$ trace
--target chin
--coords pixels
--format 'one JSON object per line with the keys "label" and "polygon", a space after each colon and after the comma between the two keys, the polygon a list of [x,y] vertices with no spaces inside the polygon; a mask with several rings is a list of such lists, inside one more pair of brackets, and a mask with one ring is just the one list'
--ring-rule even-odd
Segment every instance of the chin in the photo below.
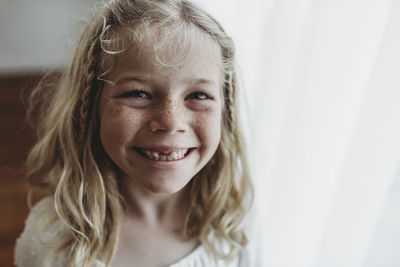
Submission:
{"label": "chin", "polygon": [[155,194],[170,195],[180,192],[185,190],[186,186],[188,183],[181,185],[175,184],[177,185],[170,185],[171,181],[169,184],[161,184],[153,183],[146,186],[149,191]]}

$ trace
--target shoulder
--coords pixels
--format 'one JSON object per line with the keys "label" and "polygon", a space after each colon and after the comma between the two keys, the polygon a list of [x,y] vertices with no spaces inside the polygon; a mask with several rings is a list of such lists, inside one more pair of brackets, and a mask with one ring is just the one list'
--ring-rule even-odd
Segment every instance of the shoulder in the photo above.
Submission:
{"label": "shoulder", "polygon": [[242,248],[239,253],[238,267],[249,267],[250,265],[249,252],[247,247],[243,248]]}
{"label": "shoulder", "polygon": [[53,223],[47,225],[46,222],[48,215],[54,211],[54,202],[52,197],[46,197],[34,205],[29,214],[26,220],[24,229],[21,235],[16,241],[16,245],[14,253],[14,264],[19,267],[30,266],[34,267],[39,266],[62,266],[60,257],[56,260],[60,263],[58,264],[54,261],[46,263],[46,262],[53,251],[51,247],[51,243],[57,241],[59,237],[65,228],[60,221],[56,221]]}
{"label": "shoulder", "polygon": [[[202,244],[193,251],[188,255],[176,263],[169,266],[170,267],[185,267],[189,266],[194,267],[201,267],[205,266],[210,267],[248,267],[249,262],[246,248],[241,248],[237,257],[230,260],[223,259],[216,256],[203,245]],[[227,252],[228,246],[226,242],[213,238],[212,241],[215,246],[222,251]]]}
{"label": "shoulder", "polygon": [[238,259],[229,260],[225,260],[217,257],[209,251],[202,245],[201,245],[191,253],[179,261],[169,266],[170,267],[185,267],[189,266],[194,267],[201,267],[205,266],[210,267],[239,267],[238,263]]}

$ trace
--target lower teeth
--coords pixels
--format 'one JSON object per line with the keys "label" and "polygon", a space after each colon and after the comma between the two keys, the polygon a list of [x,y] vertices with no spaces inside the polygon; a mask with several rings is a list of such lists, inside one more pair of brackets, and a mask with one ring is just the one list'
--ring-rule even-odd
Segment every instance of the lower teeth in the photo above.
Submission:
{"label": "lower teeth", "polygon": [[170,161],[179,160],[185,158],[188,153],[189,153],[190,149],[181,157],[173,158],[168,158],[169,156],[164,154],[162,155],[155,156],[151,155],[148,155],[141,150],[141,154],[145,156],[150,159],[162,161]]}

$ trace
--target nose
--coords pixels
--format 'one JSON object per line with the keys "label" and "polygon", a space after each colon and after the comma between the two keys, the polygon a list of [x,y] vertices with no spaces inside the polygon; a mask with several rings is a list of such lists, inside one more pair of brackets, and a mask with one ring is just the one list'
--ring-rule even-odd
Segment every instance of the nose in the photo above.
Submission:
{"label": "nose", "polygon": [[183,133],[187,131],[187,125],[184,107],[183,108],[183,104],[178,103],[178,101],[174,101],[171,99],[165,99],[158,105],[154,107],[152,116],[150,122],[150,128],[151,132],[160,132],[173,134],[176,133]]}

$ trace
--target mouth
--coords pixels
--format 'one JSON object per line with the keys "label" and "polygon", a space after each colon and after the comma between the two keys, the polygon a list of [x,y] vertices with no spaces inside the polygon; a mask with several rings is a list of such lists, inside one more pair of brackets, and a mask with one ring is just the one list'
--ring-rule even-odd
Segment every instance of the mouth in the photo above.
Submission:
{"label": "mouth", "polygon": [[176,161],[181,160],[187,157],[195,148],[186,148],[173,150],[166,153],[159,151],[152,150],[144,148],[136,147],[135,148],[135,149],[138,153],[147,158],[152,160],[161,161]]}

